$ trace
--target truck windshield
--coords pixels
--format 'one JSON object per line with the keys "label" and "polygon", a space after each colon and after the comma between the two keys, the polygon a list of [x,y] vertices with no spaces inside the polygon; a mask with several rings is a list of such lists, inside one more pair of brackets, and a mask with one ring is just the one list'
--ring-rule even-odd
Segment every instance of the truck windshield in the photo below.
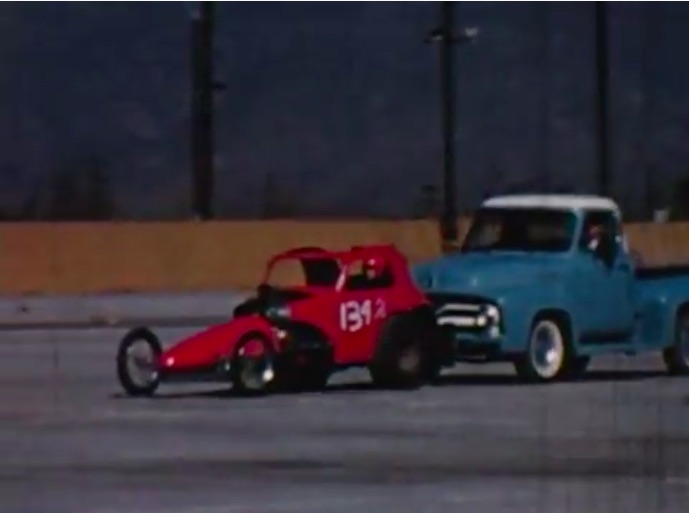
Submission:
{"label": "truck windshield", "polygon": [[516,251],[559,252],[568,250],[571,245],[576,223],[576,218],[572,212],[549,209],[499,208],[483,208],[476,211],[472,224],[468,232],[462,247],[462,252],[495,251]]}

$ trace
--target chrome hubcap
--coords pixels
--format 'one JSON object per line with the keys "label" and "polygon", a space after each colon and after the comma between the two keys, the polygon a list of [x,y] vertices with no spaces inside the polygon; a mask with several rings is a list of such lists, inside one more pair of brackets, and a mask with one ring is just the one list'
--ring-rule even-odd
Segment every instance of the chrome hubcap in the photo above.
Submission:
{"label": "chrome hubcap", "polygon": [[239,352],[240,379],[244,387],[251,390],[259,390],[263,388],[274,379],[275,374],[271,358],[265,353],[258,356],[245,355],[243,347]]}
{"label": "chrome hubcap", "polygon": [[134,343],[127,349],[127,369],[130,377],[137,386],[145,387],[153,383],[157,378],[157,371],[155,367],[155,356],[154,352],[150,346],[146,341],[141,340]]}
{"label": "chrome hubcap", "polygon": [[538,325],[533,334],[532,345],[532,362],[538,374],[545,378],[549,378],[555,375],[561,366],[563,354],[563,343],[561,335],[555,325],[549,322]]}

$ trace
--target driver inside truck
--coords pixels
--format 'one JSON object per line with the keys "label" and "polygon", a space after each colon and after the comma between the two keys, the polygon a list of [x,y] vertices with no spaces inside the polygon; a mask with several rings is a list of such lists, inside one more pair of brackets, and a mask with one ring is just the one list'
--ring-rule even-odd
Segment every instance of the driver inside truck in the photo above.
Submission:
{"label": "driver inside truck", "polygon": [[610,242],[616,239],[616,230],[614,218],[608,213],[596,213],[588,213],[582,231],[582,239],[580,243],[581,247],[586,249],[594,253],[599,250],[602,242]]}
{"label": "driver inside truck", "polygon": [[591,252],[595,252],[598,248],[602,237],[604,232],[604,226],[601,224],[593,224],[588,227],[586,234],[586,243],[588,248]]}

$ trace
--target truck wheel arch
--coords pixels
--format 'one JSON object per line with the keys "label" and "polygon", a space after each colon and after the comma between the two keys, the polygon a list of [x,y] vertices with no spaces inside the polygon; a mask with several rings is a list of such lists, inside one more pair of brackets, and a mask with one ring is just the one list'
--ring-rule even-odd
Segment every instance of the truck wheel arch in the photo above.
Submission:
{"label": "truck wheel arch", "polygon": [[566,339],[565,343],[572,345],[574,340],[573,333],[573,328],[571,316],[567,311],[559,308],[549,308],[540,310],[533,316],[530,324],[529,325],[529,329],[533,328],[536,322],[546,318],[557,323]]}

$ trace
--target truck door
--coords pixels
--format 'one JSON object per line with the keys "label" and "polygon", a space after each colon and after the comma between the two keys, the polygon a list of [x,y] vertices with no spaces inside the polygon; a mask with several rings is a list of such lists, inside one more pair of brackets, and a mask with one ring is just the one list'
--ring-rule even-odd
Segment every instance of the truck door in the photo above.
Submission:
{"label": "truck door", "polygon": [[588,260],[589,278],[588,283],[591,287],[591,313],[593,324],[591,328],[591,342],[625,342],[631,336],[634,322],[634,276],[630,258],[622,241],[622,228],[619,220],[614,212],[606,210],[586,212],[584,220],[580,245]]}

